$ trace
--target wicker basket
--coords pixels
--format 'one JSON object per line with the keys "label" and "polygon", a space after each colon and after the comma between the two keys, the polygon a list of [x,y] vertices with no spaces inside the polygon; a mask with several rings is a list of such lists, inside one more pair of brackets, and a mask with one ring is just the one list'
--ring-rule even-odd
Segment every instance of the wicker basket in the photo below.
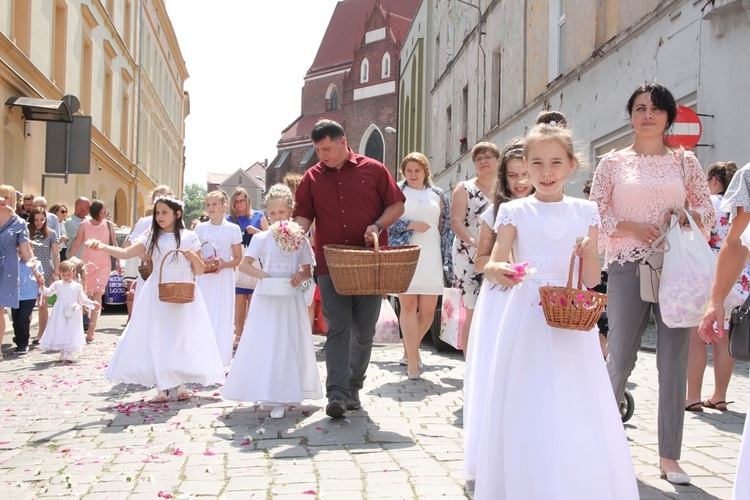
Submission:
{"label": "wicker basket", "polygon": [[142,279],[145,281],[149,278],[152,273],[153,269],[153,263],[149,260],[150,261],[145,261],[141,263],[138,267],[138,271]]}
{"label": "wicker basket", "polygon": [[341,295],[374,295],[390,293],[403,293],[408,289],[418,262],[421,247],[417,245],[410,245],[379,248],[377,233],[372,233],[375,244],[374,248],[340,245],[328,245],[324,246],[325,257],[336,292]]}
{"label": "wicker basket", "polygon": [[162,260],[160,267],[158,290],[159,300],[163,302],[183,304],[181,303],[191,303],[194,299],[195,287],[194,276],[192,282],[170,282],[162,283],[163,268],[168,256],[175,252],[184,257],[184,254],[182,250],[177,249],[167,252]]}
{"label": "wicker basket", "polygon": [[209,242],[205,242],[201,245],[201,249],[205,245],[209,245],[212,250],[214,255],[211,257],[204,258],[204,274],[213,274],[219,271],[220,262],[217,251],[215,246]]}
{"label": "wicker basket", "polygon": [[571,258],[567,287],[544,286],[539,288],[540,297],[546,321],[549,326],[557,328],[586,331],[593,329],[605,308],[608,295],[582,289],[582,260],[580,258],[577,288],[572,288],[572,283],[575,259],[575,250]]}

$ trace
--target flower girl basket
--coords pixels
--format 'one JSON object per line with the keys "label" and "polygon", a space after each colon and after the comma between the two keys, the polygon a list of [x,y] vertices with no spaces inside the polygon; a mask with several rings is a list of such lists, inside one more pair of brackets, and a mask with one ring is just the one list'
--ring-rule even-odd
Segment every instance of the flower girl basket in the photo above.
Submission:
{"label": "flower girl basket", "polygon": [[138,266],[138,271],[142,279],[145,281],[149,278],[152,273],[153,269],[153,263],[149,260],[147,261],[142,261],[141,265]]}
{"label": "flower girl basket", "polygon": [[582,269],[583,261],[579,258],[579,268],[577,288],[572,288],[572,283],[576,253],[575,249],[571,257],[567,287],[555,286],[544,286],[539,288],[540,297],[546,321],[548,325],[555,328],[587,331],[593,329],[606,306],[607,298],[606,294],[582,289]]}
{"label": "flower girl basket", "polygon": [[213,256],[204,258],[204,274],[213,274],[219,271],[220,260],[219,260],[217,251],[215,246],[209,242],[205,242],[201,245],[201,249],[205,245],[209,245],[213,252]]}
{"label": "flower girl basket", "polygon": [[407,291],[413,277],[417,264],[421,247],[417,245],[410,245],[379,248],[377,233],[373,232],[374,248],[342,245],[324,245],[325,257],[336,292],[342,295],[372,295],[402,293]]}
{"label": "flower girl basket", "polygon": [[189,282],[162,282],[163,266],[170,254],[175,253],[185,258],[182,250],[177,249],[167,252],[162,261],[160,266],[158,290],[159,300],[163,302],[180,304],[192,302],[194,300],[195,284],[195,275],[190,270],[193,281]]}

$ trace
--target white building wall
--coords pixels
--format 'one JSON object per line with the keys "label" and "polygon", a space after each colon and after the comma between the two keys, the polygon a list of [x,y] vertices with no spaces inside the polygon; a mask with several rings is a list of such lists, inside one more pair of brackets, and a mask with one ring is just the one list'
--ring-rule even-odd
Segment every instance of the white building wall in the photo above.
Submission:
{"label": "white building wall", "polygon": [[[528,30],[527,37],[548,37],[546,27],[532,33],[534,26],[524,25],[528,15],[510,2],[497,2],[486,16],[482,45],[487,56],[484,61],[477,45],[476,30],[440,75],[433,90],[433,140],[436,145],[448,140],[446,148],[434,148],[436,184],[451,190],[457,182],[473,177],[475,172],[469,157],[458,153],[461,89],[469,83],[469,147],[485,138],[502,148],[508,140],[525,133],[542,109],[557,109],[565,114],[586,159],[595,167],[595,149],[630,131],[625,107],[628,97],[638,85],[652,80],[663,84],[672,91],[679,104],[695,106],[698,113],[713,114],[714,118],[703,117],[704,132],[701,144],[713,144],[694,150],[706,169],[714,161],[733,159],[742,165],[750,160],[750,143],[747,139],[746,117],[750,115],[750,100],[737,97],[749,95],[750,85],[750,14],[741,8],[741,0],[717,0],[716,5],[728,4],[727,14],[716,14],[713,20],[705,20],[701,12],[704,2],[684,1],[662,2],[653,15],[646,15],[637,26],[627,29],[601,48],[601,56],[593,56],[564,70],[563,76],[552,82],[539,95],[528,95],[529,75],[536,72],[534,65],[542,64],[546,73],[547,61],[524,52],[524,29]],[[492,52],[501,50],[503,73],[500,125],[491,128],[491,103]],[[435,21],[436,29],[445,30],[456,15],[477,17],[476,11],[460,12],[459,3],[452,8],[440,0]],[[582,182],[593,175],[592,171],[579,171],[570,178],[567,193],[580,197]],[[446,108],[452,107],[452,135],[447,139]],[[487,75],[487,93],[483,94],[483,82],[476,83],[484,71]],[[577,12],[569,8],[567,15],[571,26],[581,21],[570,18]],[[731,10],[731,19],[722,21],[716,18],[729,16]]]}

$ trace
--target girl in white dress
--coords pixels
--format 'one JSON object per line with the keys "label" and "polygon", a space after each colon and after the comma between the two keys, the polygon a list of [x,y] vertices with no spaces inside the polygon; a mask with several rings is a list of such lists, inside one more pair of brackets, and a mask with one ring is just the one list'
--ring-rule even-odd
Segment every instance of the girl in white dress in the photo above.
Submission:
{"label": "girl in white dress", "polygon": [[196,284],[200,287],[212,324],[215,337],[224,366],[229,366],[231,362],[234,333],[234,315],[235,299],[234,268],[238,266],[242,259],[242,235],[240,227],[225,220],[228,198],[224,191],[211,191],[205,198],[206,211],[210,219],[197,225],[195,231],[200,240],[203,259],[219,258],[219,272],[199,276]]}
{"label": "girl in white dress", "polygon": [[[474,316],[470,329],[469,343],[467,351],[463,397],[464,459],[464,476],[470,486],[475,481],[478,449],[487,384],[486,373],[492,360],[492,350],[486,347],[493,343],[497,335],[496,326],[501,317],[503,310],[499,305],[509,296],[492,283],[484,281],[477,299],[476,312],[485,309],[485,302],[490,303],[493,315],[488,311]],[[510,200],[523,198],[532,194],[533,190],[529,177],[529,169],[523,159],[523,138],[516,138],[511,140],[500,153],[500,162],[497,182],[492,194],[492,200],[483,214],[479,240],[474,261],[475,272],[482,273],[489,259],[496,240],[496,234],[493,228],[500,205]]]}
{"label": "girl in white dress", "polygon": [[[268,231],[256,234],[250,242],[239,270],[260,279],[251,302],[247,321],[233,363],[222,392],[226,399],[259,403],[273,403],[271,418],[283,418],[286,405],[323,397],[323,393],[313,347],[312,333],[303,294],[299,286],[302,282],[311,278],[312,251],[301,227],[289,220],[293,213],[294,203],[291,191],[284,185],[274,185],[265,198],[268,219],[272,224]],[[260,262],[261,270],[252,265],[256,260]],[[252,334],[246,330],[252,325]]]}
{"label": "girl in white dress", "polygon": [[[123,248],[127,248],[135,242],[137,238],[151,229],[153,222],[152,214],[149,215],[147,207],[145,217],[141,217],[134,226],[129,236],[123,245]],[[132,314],[132,308],[142,289],[145,282],[142,278],[139,273],[136,273],[136,279],[134,284],[129,288],[129,292],[133,294],[133,300],[129,314]],[[162,196],[175,197],[174,193],[170,187],[165,185],[158,185],[151,193],[151,197],[152,204],[157,197]],[[138,262],[146,262],[147,255],[138,255]]]}
{"label": "girl in white dress", "polygon": [[[197,383],[205,386],[220,383],[224,380],[224,370],[211,323],[200,289],[196,286],[193,302],[182,304],[167,303],[159,300],[160,267],[165,256],[163,282],[192,281],[194,275],[203,274],[204,266],[199,254],[200,244],[197,234],[184,228],[182,218],[184,203],[169,196],[158,196],[155,201],[152,228],[141,235],[126,249],[110,246],[95,240],[86,243],[90,248],[103,251],[116,258],[128,258],[145,253],[154,265],[154,271],[145,283],[133,307],[132,317],[116,347],[105,375],[108,380],[156,387],[158,392],[153,402],[167,402],[170,389],[176,388],[177,400],[188,400],[192,395],[182,384]],[[175,248],[179,251],[166,255]]]}
{"label": "girl in white dress", "polygon": [[[86,344],[82,321],[83,317],[82,307],[95,310],[101,310],[101,305],[97,302],[89,299],[84,292],[84,285],[73,280],[77,270],[77,264],[69,259],[60,263],[58,268],[61,279],[52,283],[49,287],[42,287],[42,293],[46,298],[57,294],[57,299],[50,315],[47,327],[40,343],[41,349],[49,351],[61,351],[60,361],[76,361],[76,355],[81,353],[82,346]],[[85,280],[83,269],[81,268],[80,280]]]}
{"label": "girl in white dress", "polygon": [[[494,351],[487,373],[474,375],[488,379],[481,425],[475,492],[475,499],[638,499],[637,485],[625,435],[595,330],[585,332],[549,327],[545,321],[538,290],[541,285],[565,285],[572,251],[583,259],[582,277],[586,286],[596,286],[600,277],[597,244],[599,217],[596,205],[592,202],[564,197],[563,190],[567,177],[575,170],[577,163],[570,132],[560,127],[543,124],[535,127],[526,138],[524,153],[535,195],[501,204],[495,224],[497,237],[484,278],[507,290],[487,297],[480,314],[489,318],[495,316],[496,339],[483,347]],[[525,278],[508,263],[511,250],[516,262],[526,262],[539,270],[533,279]],[[485,321],[486,329],[493,325]]]}

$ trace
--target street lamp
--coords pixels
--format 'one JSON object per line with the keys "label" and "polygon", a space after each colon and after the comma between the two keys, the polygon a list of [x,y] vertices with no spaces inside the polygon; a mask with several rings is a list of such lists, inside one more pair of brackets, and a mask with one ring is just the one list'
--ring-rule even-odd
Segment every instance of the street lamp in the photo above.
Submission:
{"label": "street lamp", "polygon": [[398,131],[395,128],[388,126],[384,128],[384,131],[389,134],[394,134]]}

